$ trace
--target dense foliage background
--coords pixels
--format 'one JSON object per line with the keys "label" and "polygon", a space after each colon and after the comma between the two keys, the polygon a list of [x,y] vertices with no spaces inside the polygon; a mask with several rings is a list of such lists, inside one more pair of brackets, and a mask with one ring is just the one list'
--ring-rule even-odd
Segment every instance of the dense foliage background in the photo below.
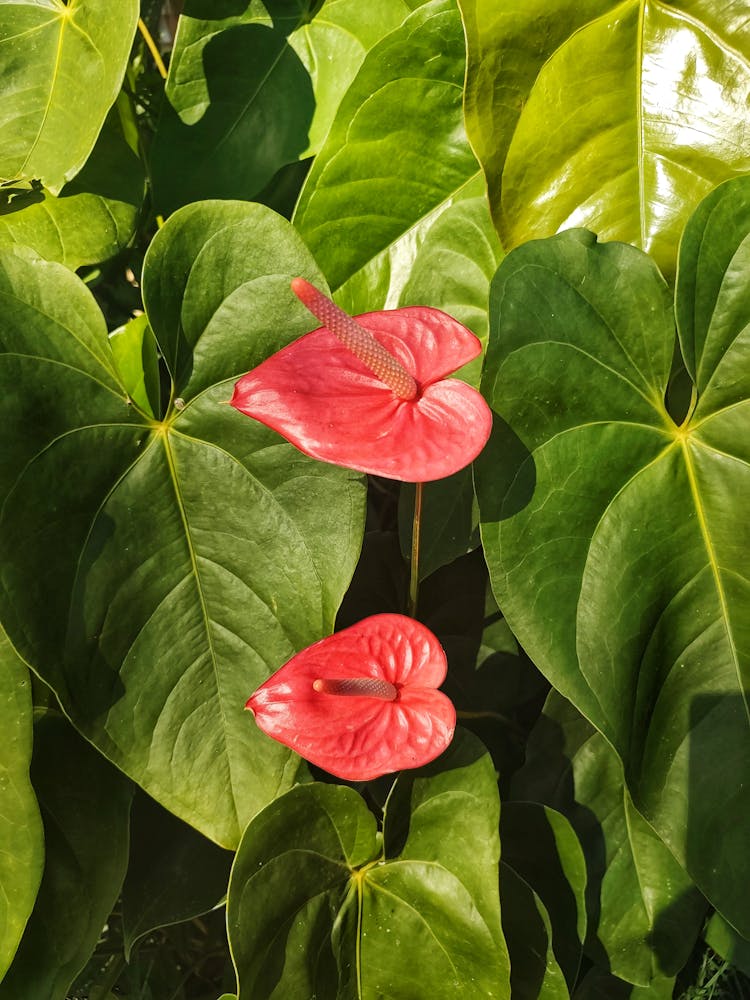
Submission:
{"label": "dense foliage background", "polygon": [[[715,0],[369,0],[34,0],[0,0],[0,721],[0,1000],[285,998],[603,1000],[750,996],[750,527],[750,292],[750,26],[744,5]],[[288,285],[299,274],[353,314],[418,304],[445,309],[480,337],[486,354],[460,371],[494,409],[494,435],[473,467],[425,486],[418,616],[444,644],[460,727],[449,751],[428,767],[364,783],[340,783],[265,736],[242,709],[250,693],[299,649],[372,613],[406,611],[415,487],[316,462],[225,404],[238,377],[315,325]]]}

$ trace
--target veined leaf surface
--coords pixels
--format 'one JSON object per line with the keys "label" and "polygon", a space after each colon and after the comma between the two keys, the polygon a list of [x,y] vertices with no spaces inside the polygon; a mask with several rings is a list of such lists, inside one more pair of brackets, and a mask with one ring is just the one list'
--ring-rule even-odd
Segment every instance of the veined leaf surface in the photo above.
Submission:
{"label": "veined leaf surface", "polygon": [[715,184],[750,169],[750,131],[747,124],[747,94],[750,87],[750,32],[744,7],[715,0],[657,0],[586,0],[582,3],[515,0],[500,5],[491,0],[460,0],[468,38],[467,130],[487,176],[494,219],[506,248],[574,226],[585,226],[604,238],[628,241],[651,253],[668,278],[674,275],[678,241],[688,215]]}
{"label": "veined leaf surface", "polygon": [[513,778],[513,794],[517,797],[545,803],[561,811],[569,819],[584,848],[588,872],[587,897],[590,916],[586,951],[593,962],[606,966],[615,976],[642,986],[677,973],[684,966],[696,942],[708,905],[669,851],[635,808],[623,782],[621,761],[602,735],[566,700],[553,690],[529,739],[526,764]]}
{"label": "veined leaf surface", "polygon": [[458,12],[452,0],[432,0],[415,10],[399,28],[392,32],[370,51],[340,105],[326,140],[306,180],[293,220],[317,259],[341,306],[355,312],[395,307],[408,280],[415,253],[433,225],[464,198],[471,202],[483,193],[479,167],[467,141],[463,125],[462,92],[465,67],[465,45]]}
{"label": "veined leaf surface", "polygon": [[318,784],[300,786],[270,805],[247,827],[233,868],[228,899],[228,928],[240,986],[239,1000],[319,995],[360,1000],[410,1000],[417,995],[444,998],[506,998],[509,991],[507,955],[501,930],[497,890],[499,843],[497,828],[499,805],[494,770],[488,754],[475,738],[464,732],[441,757],[423,770],[401,773],[387,802],[382,841],[374,819],[361,797],[350,788]]}
{"label": "veined leaf surface", "polygon": [[119,91],[135,31],[139,8],[138,0],[67,0],[18,0],[0,5],[0,78],[4,82],[0,104],[0,178],[4,180],[40,180],[53,195],[81,169],[93,147],[107,113]]}
{"label": "veined leaf surface", "polygon": [[326,0],[313,15],[311,0],[217,0],[210,5],[188,0],[179,23],[166,86],[166,99],[156,137],[153,158],[156,203],[161,211],[169,211],[195,200],[209,198],[254,198],[282,165],[316,154],[326,134],[338,105],[367,50],[410,13],[403,0],[373,0],[364,6],[357,0]]}
{"label": "veined leaf surface", "polygon": [[297,650],[328,633],[356,562],[362,531],[364,492],[360,476],[307,459],[269,430],[226,406],[236,377],[310,327],[309,315],[289,289],[290,277],[301,274],[321,284],[316,267],[288,223],[260,205],[221,202],[190,206],[159,232],[146,259],[143,283],[150,323],[173,374],[174,395],[163,419],[151,418],[133,406],[115,371],[103,318],[87,289],[66,269],[13,253],[3,256],[2,374],[3,394],[0,543],[4,570],[0,609],[6,627],[28,659],[57,693],[69,715],[88,738],[166,807],[225,847],[235,845],[248,818],[297,780],[300,758],[261,734],[243,707],[250,693]]}
{"label": "veined leaf surface", "polygon": [[[745,835],[750,818],[750,626],[746,560],[750,537],[743,499],[750,488],[750,368],[748,364],[750,313],[746,284],[750,182],[744,178],[722,186],[701,208],[684,235],[676,302],[684,354],[696,377],[696,403],[684,425],[676,427],[663,403],[674,343],[672,299],[653,262],[632,246],[600,243],[580,229],[520,247],[502,263],[491,290],[492,328],[483,385],[488,399],[502,419],[476,471],[483,539],[497,601],[522,645],[554,684],[603,734],[620,754],[634,802],[710,901],[741,931],[750,932],[750,902],[744,888],[749,871]],[[710,224],[721,212],[730,222],[724,227]]]}
{"label": "veined leaf surface", "polygon": [[32,712],[31,685],[27,667],[18,657],[4,633],[0,629],[0,723],[4,736],[0,758],[0,786],[3,790],[3,805],[0,814],[0,981],[11,963],[33,905],[41,878],[44,861],[44,844],[42,824],[36,797],[29,774],[32,750]]}

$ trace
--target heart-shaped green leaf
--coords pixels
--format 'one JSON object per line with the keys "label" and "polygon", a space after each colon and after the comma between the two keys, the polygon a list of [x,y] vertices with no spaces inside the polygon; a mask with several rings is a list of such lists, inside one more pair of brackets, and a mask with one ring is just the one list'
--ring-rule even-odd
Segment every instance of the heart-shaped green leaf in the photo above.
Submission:
{"label": "heart-shaped green leaf", "polygon": [[652,253],[666,275],[674,274],[678,240],[688,214],[716,183],[750,168],[750,138],[745,127],[750,76],[750,41],[745,8],[711,0],[687,4],[629,1],[512,0],[499,6],[492,0],[460,0],[468,38],[467,131],[488,179],[493,215],[506,248],[573,226],[588,226],[603,238],[629,241]]}
{"label": "heart-shaped green leaf", "polygon": [[467,198],[467,219],[476,211],[475,199],[483,193],[479,168],[464,133],[462,110],[462,89],[465,66],[464,39],[457,10],[452,0],[433,0],[413,12],[405,22],[370,51],[340,105],[330,131],[301,192],[293,220],[321,266],[338,301],[351,312],[394,307],[409,278],[415,252],[432,226],[460,199]]}
{"label": "heart-shaped green leaf", "polygon": [[[744,832],[750,822],[750,737],[746,555],[750,547],[750,529],[742,499],[749,489],[750,367],[747,362],[750,309],[745,282],[749,180],[728,183],[713,196],[714,210],[731,203],[734,226],[710,228],[700,213],[683,238],[684,279],[677,283],[678,316],[710,306],[710,323],[682,332],[683,341],[695,343],[697,402],[686,422],[678,428],[665,410],[664,399],[674,341],[674,322],[669,293],[654,264],[637,249],[620,244],[598,244],[590,233],[573,231],[519,248],[503,262],[492,286],[492,328],[483,386],[497,414],[495,439],[482,457],[477,477],[484,544],[497,599],[513,630],[536,664],[617,749],[636,805],[711,902],[741,930],[750,931],[750,900],[743,887],[750,870]],[[715,844],[722,843],[721,864],[715,857]],[[690,259],[701,265],[691,278]],[[704,267],[714,280],[703,285]]]}
{"label": "heart-shaped green leaf", "polygon": [[36,897],[42,873],[44,858],[43,829],[36,798],[29,776],[32,748],[32,707],[30,679],[26,665],[20,660],[4,633],[0,629],[0,673],[3,679],[0,694],[0,727],[4,735],[0,756],[0,786],[3,790],[3,805],[0,814],[0,981],[11,963]]}
{"label": "heart-shaped green leaf", "polygon": [[0,178],[4,180],[40,180],[53,195],[82,168],[92,149],[107,114],[120,88],[134,35],[139,8],[138,0],[66,0],[20,0],[0,5],[0,78],[4,81],[0,113]]}
{"label": "heart-shaped green leaf", "polygon": [[315,154],[327,133],[339,102],[368,49],[410,13],[403,0],[372,0],[364,8],[358,0],[328,0],[312,15],[310,0],[257,0],[239,5],[223,0],[207,5],[188,0],[179,23],[166,86],[166,99],[156,136],[152,162],[157,207],[165,212],[201,198],[254,198],[281,166]]}
{"label": "heart-shaped green leaf", "polygon": [[590,920],[586,950],[592,959],[626,981],[646,986],[654,980],[676,974],[685,964],[696,941],[708,906],[685,872],[634,807],[627,789],[623,787],[622,765],[606,739],[569,703],[553,690],[529,740],[525,766],[513,777],[513,795],[552,806],[568,817],[583,845],[588,871],[587,897]]}
{"label": "heart-shaped green leaf", "polygon": [[0,535],[3,568],[2,618],[24,655],[53,687],[76,725],[108,756],[166,807],[222,845],[234,846],[247,819],[297,780],[300,759],[259,732],[242,708],[249,694],[296,651],[328,633],[356,562],[363,525],[364,491],[360,476],[307,459],[271,431],[226,406],[236,377],[309,327],[308,316],[289,289],[290,277],[301,273],[320,281],[313,262],[289,224],[262,206],[222,202],[189,207],[165,225],[152,245],[144,270],[144,293],[152,326],[178,382],[165,418],[156,421],[135,409],[115,373],[103,318],[87,289],[65,268],[6,253],[0,286],[4,298],[1,439],[3,508]]}
{"label": "heart-shaped green leaf", "polygon": [[0,999],[12,1000],[65,1000],[69,987],[94,950],[103,926],[119,893],[127,865],[129,816],[133,785],[96,752],[63,718],[52,712],[35,722],[32,779],[38,796],[44,824],[45,857],[44,870],[39,893],[13,964],[0,984]]}
{"label": "heart-shaped green leaf", "polygon": [[317,784],[298,787],[267,807],[246,829],[232,872],[228,903],[229,935],[240,984],[239,997],[324,996],[370,1000],[385,996],[392,1000],[410,1000],[415,996],[442,998],[506,997],[509,990],[507,956],[501,931],[497,891],[498,799],[493,765],[478,741],[463,732],[441,758],[420,771],[401,774],[386,805],[383,841],[363,800],[350,788]]}
{"label": "heart-shaped green leaf", "polygon": [[0,189],[0,247],[19,245],[29,246],[45,259],[59,262],[74,270],[86,264],[99,263],[113,256],[125,247],[133,236],[137,217],[143,199],[144,177],[142,165],[126,143],[114,123],[107,121],[90,156],[80,173],[66,186],[58,197],[30,186]]}

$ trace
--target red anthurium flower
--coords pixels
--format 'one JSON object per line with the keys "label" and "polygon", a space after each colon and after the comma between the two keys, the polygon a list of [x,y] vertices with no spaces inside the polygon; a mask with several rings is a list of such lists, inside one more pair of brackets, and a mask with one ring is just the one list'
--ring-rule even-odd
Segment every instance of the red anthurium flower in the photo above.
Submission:
{"label": "red anthurium flower", "polygon": [[364,314],[353,319],[303,278],[295,278],[291,287],[323,326],[279,351],[237,382],[231,403],[235,408],[275,429],[302,451],[315,458],[373,474],[417,483],[444,478],[469,464],[483,448],[491,431],[492,413],[481,395],[466,383],[445,377],[481,353],[481,343],[471,332],[447,314],[429,307],[413,307]]}
{"label": "red anthurium flower", "polygon": [[451,743],[457,718],[449,697],[436,690],[446,676],[446,656],[436,637],[419,621],[396,614],[378,614],[310,646],[293,657],[254,693],[246,704],[265,733],[298,752],[303,757],[340,778],[365,781],[393,771],[421,766],[438,756]]}

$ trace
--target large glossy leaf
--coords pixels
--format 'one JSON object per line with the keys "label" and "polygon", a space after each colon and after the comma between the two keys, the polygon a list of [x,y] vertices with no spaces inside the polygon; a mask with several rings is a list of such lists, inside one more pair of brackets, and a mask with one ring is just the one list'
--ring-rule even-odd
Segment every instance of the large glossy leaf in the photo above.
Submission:
{"label": "large glossy leaf", "polygon": [[1,1000],[64,1000],[69,987],[92,953],[101,931],[119,893],[127,864],[129,815],[133,785],[94,750],[63,718],[53,713],[40,718],[35,724],[32,778],[38,796],[44,824],[45,853],[44,872],[38,896],[13,964],[0,985]]}
{"label": "large glossy leaf", "polygon": [[553,806],[569,818],[584,848],[588,875],[587,898],[590,920],[587,948],[590,957],[624,980],[645,986],[655,980],[675,975],[685,964],[699,934],[708,905],[664,845],[634,807],[623,782],[621,762],[602,735],[554,690],[529,740],[525,767],[513,777],[513,795]]}
{"label": "large glossy leaf", "polygon": [[[293,220],[318,261],[341,305],[352,312],[395,307],[408,281],[416,252],[442,214],[451,212],[464,235],[468,227],[478,242],[482,261],[485,249],[472,224],[483,189],[478,166],[466,139],[462,120],[462,90],[465,64],[464,41],[457,9],[451,0],[433,0],[416,9],[406,21],[370,51],[341,104],[327,138],[304,185]],[[467,259],[472,254],[463,247],[462,267],[473,270]],[[448,251],[461,245],[457,236],[449,238]]]}
{"label": "large glossy leaf", "polygon": [[32,750],[32,707],[30,678],[26,665],[19,659],[4,633],[0,629],[0,726],[4,735],[0,756],[0,787],[2,791],[2,807],[0,811],[0,981],[11,962],[33,906],[42,873],[44,854],[43,831],[38,805],[29,774]]}
{"label": "large glossy leaf", "polygon": [[[712,303],[708,328],[695,327],[698,402],[688,420],[678,428],[666,412],[663,401],[673,349],[674,325],[670,296],[654,264],[637,249],[620,244],[602,244],[580,229],[518,248],[501,266],[492,289],[491,311],[494,327],[487,356],[485,392],[498,415],[497,433],[477,473],[485,550],[498,602],[520,642],[549,679],[600,730],[620,754],[634,802],[712,903],[739,929],[750,929],[750,900],[742,887],[749,860],[743,831],[750,820],[750,749],[746,557],[750,536],[742,499],[748,488],[748,334],[750,315],[744,282],[748,180],[719,190],[715,205],[734,203],[735,228],[704,229],[701,214],[684,236],[684,280],[678,284],[679,312],[694,312],[700,303]],[[723,280],[719,286],[703,285],[701,265],[691,281],[690,254]],[[727,267],[720,263],[726,247],[737,247]]]}
{"label": "large glossy leaf", "polygon": [[596,0],[574,3],[569,0],[515,0],[498,5],[492,0],[460,0],[468,37],[467,130],[487,175],[494,217],[506,248],[574,226],[586,226],[608,239],[624,239],[652,253],[667,276],[674,273],[678,239],[688,214],[716,183],[750,168],[750,138],[745,127],[750,76],[750,39],[744,7],[719,0],[678,0],[671,2]]}
{"label": "large glossy leaf", "polygon": [[738,935],[736,931],[722,919],[718,913],[714,913],[711,917],[706,926],[704,934],[705,940],[709,947],[733,966],[741,971],[746,976],[750,977],[750,941]]}
{"label": "large glossy leaf", "polygon": [[122,919],[125,957],[129,962],[132,949],[137,942],[155,929],[187,920],[210,911],[221,903],[225,896],[233,856],[169,813],[142,792],[135,795],[131,817],[130,855],[122,893]]}
{"label": "large glossy leaf", "polygon": [[92,149],[105,118],[119,91],[134,34],[139,7],[138,0],[120,0],[115,5],[106,0],[18,0],[0,5],[0,78],[3,82],[0,116],[0,177],[4,180],[40,180],[53,195],[80,170]]}
{"label": "large glossy leaf", "polygon": [[188,0],[179,24],[166,87],[166,99],[152,155],[157,206],[164,212],[200,198],[252,198],[263,188],[280,167],[316,153],[329,128],[337,106],[368,49],[410,13],[403,0],[375,0],[364,7],[356,0],[328,0],[313,14],[312,0],[220,0],[209,7],[200,0]]}
{"label": "large glossy leaf", "polygon": [[146,259],[143,283],[150,321],[175,377],[174,399],[162,421],[140,414],[115,374],[103,318],[85,287],[64,268],[14,255],[4,257],[3,368],[2,468],[4,505],[0,528],[4,573],[0,612],[19,648],[55,690],[78,727],[158,801],[223,846],[234,846],[247,819],[296,781],[300,759],[261,734],[243,708],[248,695],[298,649],[328,633],[355,563],[361,538],[364,492],[359,476],[309,460],[268,430],[225,406],[237,376],[310,326],[305,311],[288,289],[291,274],[321,279],[290,225],[262,206],[223,202],[189,207],[160,231]]}
{"label": "large glossy leaf", "polygon": [[375,818],[352,788],[317,784],[298,787],[268,807],[247,827],[233,868],[228,901],[228,927],[242,998],[309,996],[401,1000],[418,996],[445,998],[507,997],[509,988],[506,950],[501,932],[497,890],[498,836],[498,799],[493,766],[481,744],[464,732],[441,758],[420,771],[401,774],[386,805],[383,841],[377,833]]}
{"label": "large glossy leaf", "polygon": [[66,186],[57,198],[48,191],[29,186],[0,189],[0,247],[23,245],[33,248],[41,257],[62,263],[72,269],[106,260],[124,248],[132,238],[143,196],[144,178],[142,166],[114,124],[107,122],[92,153],[81,172]]}

